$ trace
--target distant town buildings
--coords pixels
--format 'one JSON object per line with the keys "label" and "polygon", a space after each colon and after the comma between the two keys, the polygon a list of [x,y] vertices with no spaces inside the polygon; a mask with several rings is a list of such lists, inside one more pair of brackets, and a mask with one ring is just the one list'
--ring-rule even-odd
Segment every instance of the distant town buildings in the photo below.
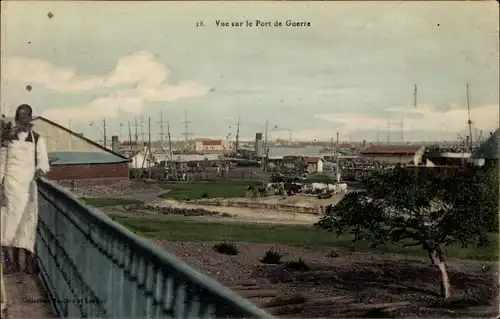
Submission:
{"label": "distant town buildings", "polygon": [[233,142],[226,139],[201,139],[199,140],[195,140],[195,151],[200,153],[209,152],[217,152],[232,151],[234,148],[234,144]]}

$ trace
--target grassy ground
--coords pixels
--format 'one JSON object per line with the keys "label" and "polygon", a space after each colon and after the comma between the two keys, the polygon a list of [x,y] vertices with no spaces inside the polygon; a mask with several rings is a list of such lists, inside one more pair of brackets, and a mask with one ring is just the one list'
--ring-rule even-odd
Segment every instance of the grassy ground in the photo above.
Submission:
{"label": "grassy ground", "polygon": [[[373,250],[364,242],[352,243],[352,237],[348,235],[337,237],[333,234],[310,226],[266,224],[212,223],[181,221],[164,221],[118,217],[112,218],[139,235],[146,237],[174,241],[221,241],[269,243],[303,246],[329,246],[357,250]],[[492,242],[489,247],[479,248],[472,246],[465,248],[458,246],[451,246],[446,249],[448,256],[452,258],[483,260],[493,261],[498,260],[498,236],[492,234],[491,238]],[[425,254],[420,247],[409,247],[405,248],[394,245],[389,245],[373,249],[377,251],[420,256]]]}
{"label": "grassy ground", "polygon": [[122,205],[139,204],[143,202],[139,200],[130,199],[116,198],[93,198],[81,197],[80,200],[84,202],[87,205],[97,207],[102,207],[113,206]]}
{"label": "grassy ground", "polygon": [[161,184],[161,187],[169,191],[159,196],[162,198],[180,200],[192,200],[206,198],[210,198],[223,197],[227,198],[232,197],[241,197],[245,196],[247,188],[250,182],[246,181],[219,181],[215,182],[187,183],[167,183]]}

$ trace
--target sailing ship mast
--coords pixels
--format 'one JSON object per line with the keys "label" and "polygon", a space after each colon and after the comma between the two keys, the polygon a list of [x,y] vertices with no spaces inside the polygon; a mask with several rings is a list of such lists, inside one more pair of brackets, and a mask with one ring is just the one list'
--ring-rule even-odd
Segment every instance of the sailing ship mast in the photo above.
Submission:
{"label": "sailing ship mast", "polygon": [[239,147],[239,140],[240,124],[240,117],[238,117],[237,128],[236,134],[235,151],[237,154]]}
{"label": "sailing ship mast", "polygon": [[340,181],[340,173],[339,156],[339,132],[337,129],[336,138],[336,153],[335,157],[336,157],[335,161],[336,165],[336,169],[335,170],[337,183],[341,182]]}
{"label": "sailing ship mast", "polygon": [[132,141],[131,126],[130,121],[128,121],[128,129],[129,139],[130,151],[132,154],[133,148]]}
{"label": "sailing ship mast", "polygon": [[469,143],[468,148],[469,146],[469,151],[472,152],[473,145],[472,128],[471,114],[470,109],[469,90],[469,85],[470,84],[466,83],[466,90],[468,114],[468,120],[469,138]]}
{"label": "sailing ship mast", "polygon": [[167,123],[167,134],[169,146],[169,150],[170,160],[173,160],[172,149],[171,137],[170,130],[170,126],[168,120]]}

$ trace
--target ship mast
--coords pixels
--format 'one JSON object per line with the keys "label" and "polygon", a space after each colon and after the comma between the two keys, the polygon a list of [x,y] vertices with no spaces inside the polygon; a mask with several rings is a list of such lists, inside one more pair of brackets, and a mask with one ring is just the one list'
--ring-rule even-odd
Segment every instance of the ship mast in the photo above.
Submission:
{"label": "ship mast", "polygon": [[467,82],[466,86],[467,100],[468,116],[468,120],[469,138],[469,143],[468,148],[469,146],[469,151],[472,152],[473,144],[472,130],[472,126],[473,122],[471,120],[470,104],[469,95],[469,85]]}

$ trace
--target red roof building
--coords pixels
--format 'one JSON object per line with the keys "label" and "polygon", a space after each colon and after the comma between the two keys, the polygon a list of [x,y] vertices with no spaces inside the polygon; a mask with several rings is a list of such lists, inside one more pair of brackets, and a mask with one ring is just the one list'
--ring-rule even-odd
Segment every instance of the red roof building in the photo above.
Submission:
{"label": "red roof building", "polygon": [[201,142],[202,146],[222,146],[223,142],[222,140],[202,140]]}

